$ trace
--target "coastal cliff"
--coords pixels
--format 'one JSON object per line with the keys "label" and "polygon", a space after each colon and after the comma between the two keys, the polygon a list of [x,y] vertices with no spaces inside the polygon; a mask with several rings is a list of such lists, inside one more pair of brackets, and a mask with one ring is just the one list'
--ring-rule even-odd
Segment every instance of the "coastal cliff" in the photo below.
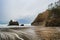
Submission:
{"label": "coastal cliff", "polygon": [[45,11],[41,13],[39,13],[35,20],[31,23],[31,25],[35,25],[39,26],[37,25],[42,26],[40,25],[45,26],[55,26],[53,27],[58,26],[60,26],[60,0],[54,3],[50,3],[52,4],[48,5],[48,9]]}
{"label": "coastal cliff", "polygon": [[48,8],[45,12],[39,13],[35,20],[32,22],[32,25],[38,25],[42,26],[40,25],[45,26],[60,26],[60,20],[59,22],[60,18],[60,7],[56,8],[52,8],[52,10],[48,10]]}
{"label": "coastal cliff", "polygon": [[49,10],[44,11],[46,12],[40,13],[39,13],[35,20],[30,24],[32,25],[44,25],[49,13]]}

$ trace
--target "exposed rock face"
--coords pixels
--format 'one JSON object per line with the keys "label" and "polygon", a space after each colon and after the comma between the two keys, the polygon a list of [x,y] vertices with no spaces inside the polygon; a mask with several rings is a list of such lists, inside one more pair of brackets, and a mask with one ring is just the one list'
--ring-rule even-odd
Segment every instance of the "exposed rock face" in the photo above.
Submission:
{"label": "exposed rock face", "polygon": [[32,22],[32,25],[42,25],[44,20],[43,15],[42,13],[38,15],[36,19]]}
{"label": "exposed rock face", "polygon": [[32,23],[32,25],[44,25],[48,15],[48,12],[50,11],[46,10],[45,12],[38,14],[38,16],[36,18]]}
{"label": "exposed rock face", "polygon": [[[38,25],[51,26],[60,26],[60,0],[56,2],[49,5],[47,10],[44,12],[39,14],[36,19],[32,22],[32,25]],[[53,7],[53,5],[54,5],[54,6]]]}
{"label": "exposed rock face", "polygon": [[15,25],[19,26],[19,23],[17,21],[13,21],[11,19],[8,25],[8,26]]}
{"label": "exposed rock face", "polygon": [[46,22],[46,26],[60,26],[60,8],[53,8],[49,14],[47,19]]}
{"label": "exposed rock face", "polygon": [[24,24],[21,24],[21,26],[24,26]]}
{"label": "exposed rock face", "polygon": [[38,25],[51,26],[60,26],[60,8],[54,8],[51,10],[47,10],[44,12],[39,14],[36,19],[32,22],[32,25]]}

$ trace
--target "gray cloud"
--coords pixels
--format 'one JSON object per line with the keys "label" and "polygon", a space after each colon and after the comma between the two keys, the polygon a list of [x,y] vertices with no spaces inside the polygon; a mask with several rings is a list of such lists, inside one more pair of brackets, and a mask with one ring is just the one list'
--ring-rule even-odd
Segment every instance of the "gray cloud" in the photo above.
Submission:
{"label": "gray cloud", "polygon": [[0,5],[1,5],[0,9],[1,7],[0,11],[1,9],[0,16],[0,21],[3,21],[1,22],[6,21],[7,21],[11,19],[15,19],[18,20],[26,17],[27,15],[27,17],[30,16],[33,18],[30,20],[34,20],[34,19],[38,14],[38,13],[42,12],[47,9],[47,8],[49,4],[54,2],[59,0],[0,0],[1,4]]}

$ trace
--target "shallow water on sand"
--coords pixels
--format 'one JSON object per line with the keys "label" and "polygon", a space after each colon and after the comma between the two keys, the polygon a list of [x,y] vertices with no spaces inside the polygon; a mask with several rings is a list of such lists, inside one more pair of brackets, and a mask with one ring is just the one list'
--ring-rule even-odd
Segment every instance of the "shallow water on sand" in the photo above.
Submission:
{"label": "shallow water on sand", "polygon": [[11,27],[0,28],[0,40],[60,40],[60,28],[58,27],[47,27],[35,26],[18,26],[20,27],[16,26],[9,26]]}
{"label": "shallow water on sand", "polygon": [[33,31],[34,27],[32,26],[14,26],[16,27],[12,26],[8,27],[9,26],[1,28],[0,29],[0,40],[41,40],[39,39],[38,38],[34,30]]}

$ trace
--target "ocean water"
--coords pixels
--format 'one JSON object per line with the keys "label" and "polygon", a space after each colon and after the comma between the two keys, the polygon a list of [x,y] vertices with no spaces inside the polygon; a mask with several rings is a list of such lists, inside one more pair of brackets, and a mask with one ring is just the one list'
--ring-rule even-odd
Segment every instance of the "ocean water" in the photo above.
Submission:
{"label": "ocean water", "polygon": [[22,24],[19,24],[19,26],[12,26],[8,26],[8,24],[0,24],[0,28],[8,28],[19,27],[31,27],[31,24],[24,24],[24,26],[20,26]]}

